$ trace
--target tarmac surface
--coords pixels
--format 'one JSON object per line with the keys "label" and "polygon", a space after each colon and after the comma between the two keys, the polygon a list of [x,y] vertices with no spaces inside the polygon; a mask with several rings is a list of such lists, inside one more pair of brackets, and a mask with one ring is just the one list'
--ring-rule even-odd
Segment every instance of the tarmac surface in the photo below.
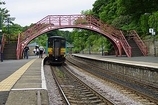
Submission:
{"label": "tarmac surface", "polygon": [[[43,72],[43,64],[42,66],[43,59],[39,58],[36,56],[30,56],[29,59],[11,60],[5,60],[2,62],[0,62],[0,105],[36,105],[39,98],[41,98],[41,104],[46,105],[48,105],[48,94],[47,92],[45,80]],[[95,57],[99,59],[109,59],[113,61],[118,60],[118,62],[122,60],[127,61],[133,61],[134,63],[141,62],[142,62],[143,65],[145,63],[149,65],[152,63],[156,65],[158,68],[158,57],[149,56],[143,57],[130,57],[132,58],[124,57],[109,56],[95,55],[83,54],[79,54],[77,55],[82,55],[91,57],[91,56]]]}
{"label": "tarmac surface", "polygon": [[[5,60],[2,62],[0,62],[0,82],[1,82],[12,74],[17,70],[23,66],[25,64],[31,60],[32,59],[24,59],[20,60]],[[0,91],[0,105],[5,105],[7,99],[9,94],[9,91]]]}
{"label": "tarmac surface", "polygon": [[36,56],[30,56],[29,59],[12,60],[8,60],[1,62],[0,63],[0,76],[4,75],[5,76],[1,77],[0,88],[0,105],[35,105],[38,103],[45,105],[48,105],[48,96],[45,81],[43,72],[43,59],[39,58]]}
{"label": "tarmac surface", "polygon": [[146,56],[132,57],[128,57],[124,56],[118,57],[111,55],[113,56],[104,56],[97,54],[76,54],[79,55],[92,56],[102,58],[107,58],[114,59],[123,60],[132,61],[143,62],[147,62],[158,63],[158,56],[154,57],[155,56]]}
{"label": "tarmac surface", "polygon": [[157,57],[151,56],[147,56],[133,57],[128,57],[124,56],[118,57],[111,55],[113,56],[103,56],[100,54],[71,54],[74,55],[82,55],[80,56],[84,55],[82,56],[92,57],[93,58],[94,57],[103,59],[107,59],[116,60],[114,59],[118,60],[131,61],[139,62],[152,63],[158,63],[158,55]]}
{"label": "tarmac surface", "polygon": [[28,62],[32,59],[34,58],[30,58],[30,59],[15,60],[5,60],[2,62],[0,62],[0,81],[4,80],[6,78],[13,73],[18,69]]}
{"label": "tarmac surface", "polygon": [[124,57],[108,56],[97,55],[95,54],[96,55],[92,54],[72,54],[72,55],[81,57],[86,58],[97,60],[101,61],[110,62],[121,64],[125,64],[133,66],[143,67],[147,68],[145,67],[156,69],[158,69],[158,57],[147,56],[143,57],[144,56],[140,57]]}
{"label": "tarmac surface", "polygon": [[108,56],[104,56],[102,57],[114,59],[125,60],[132,61],[143,62],[147,62],[158,63],[158,57],[151,56],[147,56],[135,57],[129,57],[131,58],[126,57],[122,57]]}

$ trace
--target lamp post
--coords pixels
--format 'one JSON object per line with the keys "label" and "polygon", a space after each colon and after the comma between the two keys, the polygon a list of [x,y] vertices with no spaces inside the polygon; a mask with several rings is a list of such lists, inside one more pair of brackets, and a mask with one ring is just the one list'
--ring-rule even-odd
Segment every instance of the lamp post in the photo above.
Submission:
{"label": "lamp post", "polygon": [[1,45],[2,33],[2,14],[0,12],[0,45]]}
{"label": "lamp post", "polygon": [[157,33],[157,21],[155,16],[153,15],[154,16],[153,19],[154,17],[153,21],[154,23],[152,24],[156,24],[152,26],[154,27],[152,34],[154,36],[153,41],[154,51],[154,55],[156,58],[156,49],[155,38],[157,37],[155,37]]}
{"label": "lamp post", "polygon": [[[90,56],[91,52],[91,50],[90,52],[91,48],[91,44],[89,40],[87,39],[85,40],[88,40],[88,53]],[[86,33],[85,32],[85,37],[86,35],[88,39],[89,35]]]}
{"label": "lamp post", "polygon": [[157,21],[155,17],[152,13],[145,13],[145,15],[153,15],[153,19],[152,22],[153,20],[152,27],[154,28],[149,28],[149,34],[150,32],[153,37],[153,42],[154,52],[154,56],[156,56],[156,52],[157,54],[156,50],[155,37],[157,33]]}
{"label": "lamp post", "polygon": [[103,40],[101,44],[103,45],[101,45],[102,53],[102,57],[104,54],[103,44]]}
{"label": "lamp post", "polygon": [[[0,12],[0,45],[1,47],[2,45],[2,14]],[[3,55],[2,48],[0,47],[0,52],[1,62],[3,62]]]}
{"label": "lamp post", "polygon": [[154,52],[154,56],[156,56],[156,50],[155,41],[155,37],[156,33],[154,29],[153,28],[149,28],[149,34],[150,32],[152,36],[154,36],[153,40]]}

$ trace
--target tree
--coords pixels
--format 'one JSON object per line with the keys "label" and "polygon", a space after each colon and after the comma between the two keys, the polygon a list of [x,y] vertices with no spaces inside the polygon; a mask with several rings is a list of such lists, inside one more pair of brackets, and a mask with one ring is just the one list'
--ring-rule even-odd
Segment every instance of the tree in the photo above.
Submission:
{"label": "tree", "polygon": [[99,13],[101,13],[104,9],[103,8],[108,4],[110,0],[96,0],[94,4],[93,5],[92,11],[94,16],[99,17]]}
{"label": "tree", "polygon": [[23,27],[18,24],[13,24],[9,26],[9,32],[8,34],[8,26],[4,26],[3,29],[3,33],[7,33],[7,36],[9,34],[10,36],[10,40],[17,40],[19,33],[23,32]]}
{"label": "tree", "polygon": [[[0,15],[2,19],[2,22],[3,24],[8,17],[9,16],[10,16],[9,12],[10,11],[5,8],[0,8]],[[0,5],[5,5],[5,3],[6,2],[2,1],[1,0]]]}
{"label": "tree", "polygon": [[88,10],[82,11],[81,10],[81,14],[86,15],[92,15],[93,13],[91,9]]}
{"label": "tree", "polygon": [[[0,45],[1,43],[2,34],[1,33],[2,33],[2,29],[4,20],[5,19],[7,14],[8,14],[9,11],[5,8],[0,8],[0,32],[1,30],[0,34]],[[5,5],[5,2],[4,1],[0,1],[0,5]]]}
{"label": "tree", "polygon": [[[22,28],[21,30],[22,27],[20,25],[16,24],[13,23],[14,19],[12,18],[10,18],[9,10],[8,10],[5,8],[0,8],[0,17],[1,23],[0,24],[2,28],[4,34],[7,34],[7,39],[11,40],[10,39],[11,36],[13,40],[14,39],[17,39],[17,37],[19,33],[20,31],[21,33]],[[5,3],[6,2],[2,1],[1,0],[0,5],[5,5]]]}
{"label": "tree", "polygon": [[[116,27],[116,28],[127,31],[129,30],[133,30],[133,29],[137,31],[139,35],[140,34],[145,34],[148,30],[149,26],[151,27],[154,19],[152,17],[157,11],[158,13],[158,4],[157,0],[96,0],[94,4],[93,3],[92,13],[96,16],[101,20]],[[143,15],[146,13],[152,13],[149,18],[146,16]],[[157,15],[153,16],[156,17],[156,16]],[[150,22],[149,23],[149,24],[146,23]],[[156,22],[155,25],[157,24]]]}

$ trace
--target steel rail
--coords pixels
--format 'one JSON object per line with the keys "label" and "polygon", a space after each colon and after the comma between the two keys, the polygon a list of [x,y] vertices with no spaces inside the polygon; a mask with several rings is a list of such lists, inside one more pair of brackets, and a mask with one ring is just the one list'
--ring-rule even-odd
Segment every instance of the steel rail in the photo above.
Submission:
{"label": "steel rail", "polygon": [[[148,99],[153,102],[157,104],[158,104],[158,99],[151,96],[149,96],[146,94],[144,94],[144,93],[137,90],[133,88],[120,83],[118,83],[118,82],[105,77],[101,77],[99,74],[95,73],[92,72],[92,70],[90,71],[86,71],[95,75],[96,75],[96,76],[101,78],[104,79],[106,78],[106,80],[110,81],[127,89],[134,93],[140,94],[138,95],[141,96],[147,99]],[[115,77],[119,78],[117,77],[121,77],[118,79],[123,78],[127,79],[127,76],[120,75],[119,73],[114,73],[108,70],[105,72],[108,72],[108,75],[110,73],[111,75],[115,75]],[[81,66],[77,65],[77,62],[81,63],[83,64],[79,64],[83,66],[84,64],[82,63],[86,61],[78,61],[77,60],[73,58],[70,59],[72,60],[73,59],[73,62],[72,62],[67,59],[67,61],[68,61],[78,67],[79,67]],[[136,82],[138,85],[138,83],[142,85],[143,84],[144,85],[148,85],[143,82],[142,84],[140,81],[136,81],[136,79],[134,79],[133,83],[134,82]],[[91,64],[91,67],[95,68],[96,64],[93,64],[92,61],[90,65],[89,63],[89,67]],[[96,69],[100,68],[98,69],[103,69],[103,68],[97,66],[98,68]],[[86,63],[87,68],[88,67],[87,62]],[[152,86],[150,87],[157,88],[153,86]],[[133,79],[134,78],[130,79],[131,80],[133,80]],[[129,80],[129,77],[128,78]]]}
{"label": "steel rail", "polygon": [[110,100],[105,98],[104,96],[100,94],[95,90],[89,86],[81,80],[76,76],[74,75],[72,71],[69,70],[72,69],[67,66],[64,66],[65,70],[66,68],[67,70],[74,78],[78,80],[78,82],[79,82],[85,86],[90,90],[94,92],[95,92],[96,95],[100,97],[102,98],[100,99],[106,100],[106,104],[109,105],[117,105],[112,101]]}
{"label": "steel rail", "polygon": [[[63,97],[67,105],[71,105],[66,96],[64,92],[59,83],[59,81],[58,81],[56,76],[53,71],[51,71],[55,81],[60,91],[59,91]],[[52,70],[52,67],[51,68]]]}

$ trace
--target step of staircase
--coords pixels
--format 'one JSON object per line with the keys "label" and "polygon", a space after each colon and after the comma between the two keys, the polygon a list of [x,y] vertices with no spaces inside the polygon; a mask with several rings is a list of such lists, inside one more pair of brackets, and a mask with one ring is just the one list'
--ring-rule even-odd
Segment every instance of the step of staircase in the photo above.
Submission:
{"label": "step of staircase", "polygon": [[3,53],[3,59],[6,60],[11,60],[12,58],[12,60],[16,59],[16,48],[17,44],[15,41],[14,43],[10,43],[6,44],[5,45]]}
{"label": "step of staircase", "polygon": [[134,38],[127,38],[127,42],[128,42],[132,49],[132,57],[140,56],[144,56],[143,55],[141,51],[136,43],[133,39]]}

